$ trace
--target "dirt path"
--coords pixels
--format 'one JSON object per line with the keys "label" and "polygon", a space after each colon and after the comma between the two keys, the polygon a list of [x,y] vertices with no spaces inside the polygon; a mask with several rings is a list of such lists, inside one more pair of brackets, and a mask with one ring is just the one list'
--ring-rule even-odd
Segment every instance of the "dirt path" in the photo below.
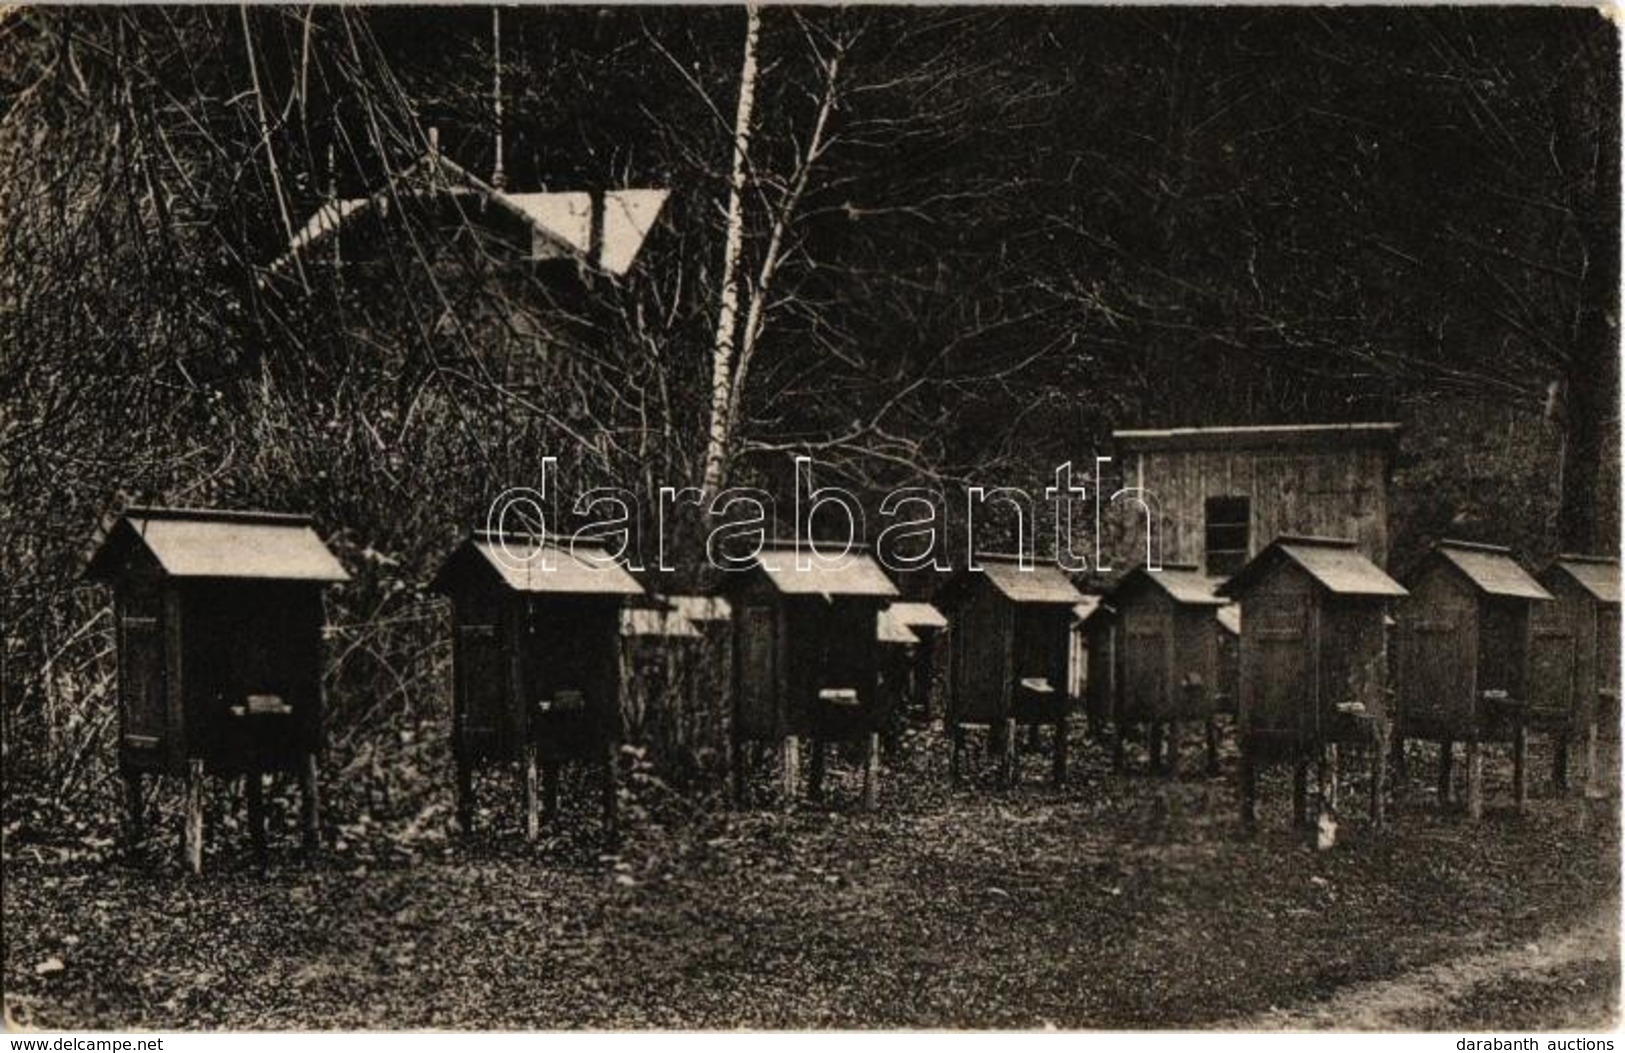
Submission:
{"label": "dirt path", "polygon": [[[1245,1030],[1467,1030],[1485,1027],[1484,1016],[1508,1028],[1580,1030],[1610,1029],[1617,1025],[1619,962],[1618,904],[1608,903],[1586,922],[1564,929],[1554,929],[1536,943],[1473,954],[1386,980],[1353,986],[1320,1003],[1275,1010],[1234,1022],[1233,1028]],[[1528,1003],[1529,1018],[1515,1023],[1507,1019],[1507,1003]]]}

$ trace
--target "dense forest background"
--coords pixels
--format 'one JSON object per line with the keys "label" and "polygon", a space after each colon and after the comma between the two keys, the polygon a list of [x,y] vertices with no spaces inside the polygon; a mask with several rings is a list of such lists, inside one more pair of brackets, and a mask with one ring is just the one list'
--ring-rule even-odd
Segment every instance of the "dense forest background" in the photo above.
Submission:
{"label": "dense forest background", "polygon": [[[389,785],[445,761],[445,610],[424,588],[437,562],[501,488],[533,483],[540,456],[555,455],[572,487],[753,484],[784,495],[796,454],[869,498],[898,485],[1046,485],[1060,460],[1088,464],[1117,427],[1399,419],[1405,426],[1391,503],[1398,564],[1441,535],[1513,544],[1524,557],[1618,548],[1618,42],[1604,16],[1581,9],[1354,9],[513,8],[205,7],[11,9],[0,17],[0,318],[0,488],[5,794],[111,800],[112,630],[107,594],[77,578],[99,518],[127,500],[313,511],[356,580],[330,596],[329,678],[337,765]],[[512,267],[478,238],[478,217],[391,189],[431,145],[481,179],[495,178],[500,130],[502,181],[514,191],[663,187],[673,194],[633,271],[618,279],[572,266]],[[324,203],[382,189],[397,203],[371,257],[338,267],[311,256],[274,268],[293,236]]]}

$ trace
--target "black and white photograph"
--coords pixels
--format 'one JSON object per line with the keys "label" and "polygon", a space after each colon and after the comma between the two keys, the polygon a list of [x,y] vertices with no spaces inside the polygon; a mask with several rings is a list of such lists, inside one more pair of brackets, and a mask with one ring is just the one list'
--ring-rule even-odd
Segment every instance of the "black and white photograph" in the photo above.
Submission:
{"label": "black and white photograph", "polygon": [[153,1051],[198,1032],[237,1046],[251,1033],[484,1040],[518,1032],[1087,1032],[1111,1050],[1158,1031],[1203,1045],[1266,1032],[1410,1036],[1412,1049],[1611,1051],[1620,1022],[1620,10],[1616,6],[764,4],[145,4],[0,7],[0,995],[11,1049]]}

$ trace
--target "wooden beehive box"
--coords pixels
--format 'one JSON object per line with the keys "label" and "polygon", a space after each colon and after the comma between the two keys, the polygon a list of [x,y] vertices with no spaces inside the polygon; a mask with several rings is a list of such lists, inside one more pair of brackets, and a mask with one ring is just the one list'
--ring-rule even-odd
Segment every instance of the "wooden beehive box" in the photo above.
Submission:
{"label": "wooden beehive box", "polygon": [[1287,536],[1276,539],[1217,591],[1240,602],[1241,614],[1238,714],[1243,763],[1243,814],[1248,822],[1256,820],[1256,768],[1272,760],[1288,760],[1299,765],[1299,784],[1310,758],[1322,762],[1322,808],[1334,808],[1336,759],[1331,747],[1343,742],[1367,744],[1373,760],[1373,813],[1380,822],[1383,748],[1388,718],[1387,605],[1407,592],[1360,552],[1352,540]]}
{"label": "wooden beehive box", "polygon": [[1085,713],[1092,729],[1097,734],[1102,726],[1115,720],[1119,674],[1121,662],[1117,636],[1118,624],[1115,609],[1108,603],[1101,601],[1094,604],[1083,616],[1079,629],[1086,643],[1088,662],[1084,693]]}
{"label": "wooden beehive box", "polygon": [[879,682],[881,651],[876,617],[899,593],[877,562],[867,554],[853,553],[837,565],[799,553],[792,542],[768,542],[743,570],[731,572],[727,585],[733,613],[735,683],[733,724],[736,796],[743,799],[747,782],[744,743],[781,742],[787,796],[797,790],[800,742],[810,739],[813,751],[809,792],[816,797],[821,791],[825,744],[832,741],[867,741],[871,754],[865,765],[868,804],[874,803],[878,740],[886,714]]}
{"label": "wooden beehive box", "polygon": [[1411,597],[1399,607],[1398,730],[1403,738],[1426,738],[1444,742],[1511,737],[1519,707],[1528,701],[1528,666],[1532,607],[1553,597],[1514,560],[1507,548],[1446,540],[1437,544],[1406,582]]}
{"label": "wooden beehive box", "polygon": [[[1159,767],[1165,734],[1172,758],[1177,757],[1179,722],[1207,722],[1214,716],[1218,674],[1215,612],[1229,602],[1214,593],[1221,580],[1206,575],[1193,565],[1167,565],[1157,572],[1140,565],[1126,574],[1108,596],[1117,613],[1121,654],[1115,724],[1119,737],[1127,724],[1143,724],[1151,727],[1151,767]],[[1216,749],[1216,739],[1209,734],[1208,740]]]}
{"label": "wooden beehive box", "polygon": [[669,749],[684,740],[686,729],[675,725],[687,717],[704,636],[676,605],[661,596],[651,597],[652,606],[627,607],[621,611],[622,680],[621,693],[623,727],[632,740]]}
{"label": "wooden beehive box", "polygon": [[918,720],[930,720],[938,645],[948,625],[947,619],[937,607],[927,601],[894,602],[887,610],[887,615],[910,632],[918,640],[909,650],[911,659],[903,694],[906,714]]}
{"label": "wooden beehive box", "polygon": [[622,607],[629,598],[644,595],[636,581],[599,546],[476,531],[451,552],[431,584],[451,599],[454,627],[454,750],[458,771],[459,816],[465,830],[471,829],[474,810],[472,769],[490,762],[520,761],[525,771],[525,827],[528,838],[537,836],[535,768],[541,764],[548,814],[556,809],[558,767],[565,762],[594,762],[604,768],[604,820],[613,835],[618,745],[622,737],[620,636]]}
{"label": "wooden beehive box", "polygon": [[1053,778],[1057,782],[1064,778],[1066,725],[1071,706],[1069,687],[1070,634],[1073,608],[1085,599],[1055,563],[1031,563],[1024,568],[1015,557],[977,556],[978,567],[959,572],[938,594],[938,601],[949,608],[951,650],[949,702],[946,721],[954,740],[954,770],[957,775],[966,727],[979,726],[989,729],[991,742],[1003,750],[1006,776],[1013,774],[1015,725],[1054,727]]}
{"label": "wooden beehive box", "polygon": [[[250,812],[257,812],[261,773],[298,772],[306,790],[306,842],[316,840],[315,761],[324,744],[322,672],[323,586],[349,578],[304,516],[262,512],[131,507],[109,520],[85,572],[87,577],[113,586],[117,632],[120,766],[131,786],[132,832],[138,839],[142,826],[139,783],[143,774],[185,775],[191,784],[186,844],[188,866],[201,867],[201,789],[196,785],[203,773],[249,777]],[[264,854],[259,815],[250,815],[257,847]]]}
{"label": "wooden beehive box", "polygon": [[1567,786],[1568,749],[1572,738],[1583,737],[1587,743],[1588,777],[1595,774],[1595,740],[1599,727],[1617,733],[1619,718],[1619,563],[1613,558],[1564,554],[1547,565],[1537,579],[1554,598],[1554,603],[1533,605],[1529,668],[1530,724],[1557,736],[1553,773],[1560,786]]}

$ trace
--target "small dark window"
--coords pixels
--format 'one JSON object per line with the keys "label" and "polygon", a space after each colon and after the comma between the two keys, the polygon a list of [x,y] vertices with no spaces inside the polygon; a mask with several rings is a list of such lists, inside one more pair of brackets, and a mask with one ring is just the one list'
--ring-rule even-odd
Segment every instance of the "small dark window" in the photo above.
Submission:
{"label": "small dark window", "polygon": [[1250,500],[1245,497],[1216,497],[1207,499],[1205,507],[1205,568],[1207,573],[1220,576],[1230,576],[1239,570],[1249,558],[1250,534]]}

